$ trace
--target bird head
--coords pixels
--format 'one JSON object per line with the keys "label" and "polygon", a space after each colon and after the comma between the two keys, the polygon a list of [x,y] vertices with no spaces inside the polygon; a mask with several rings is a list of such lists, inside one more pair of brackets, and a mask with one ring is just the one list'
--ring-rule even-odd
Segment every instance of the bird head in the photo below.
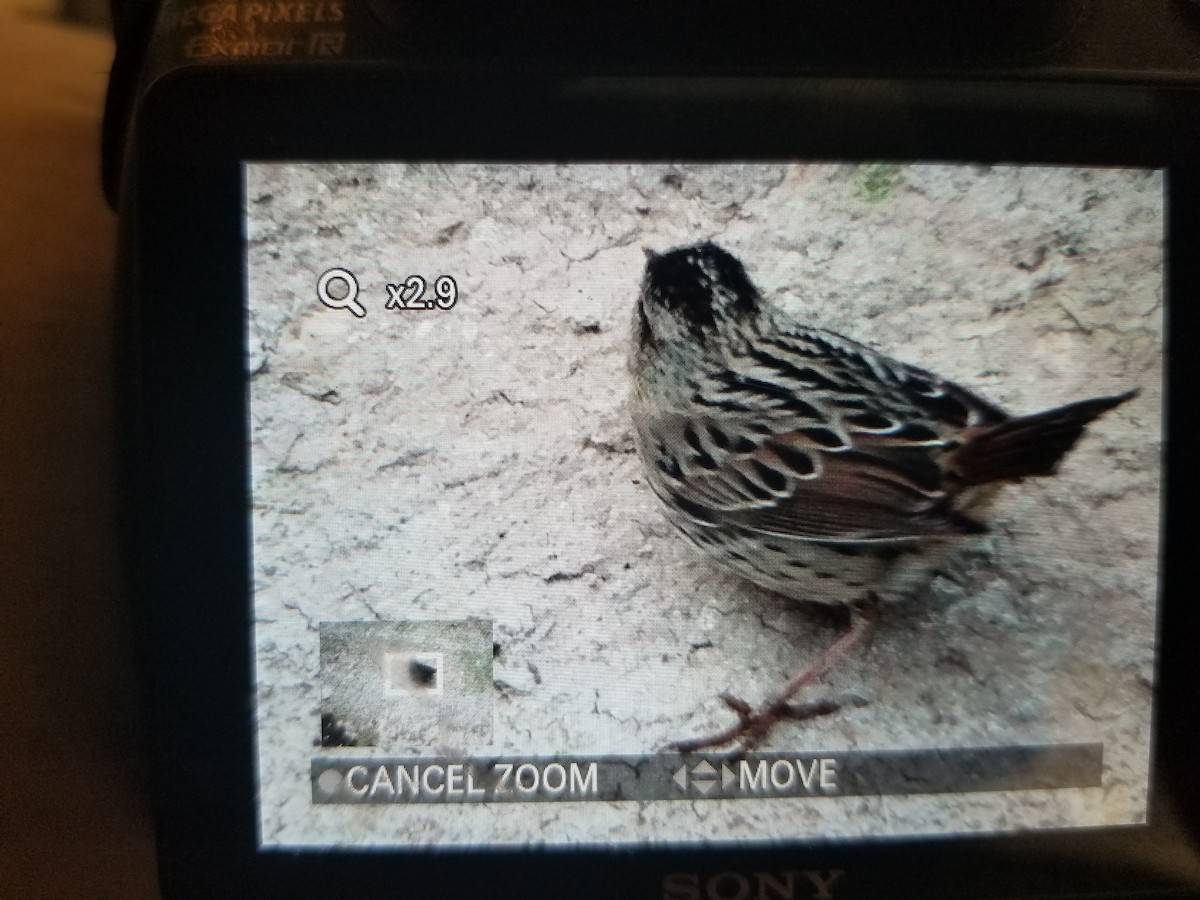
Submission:
{"label": "bird head", "polygon": [[735,257],[714,243],[706,243],[674,249],[661,254],[646,249],[647,260],[639,305],[643,337],[653,341],[691,340],[703,343],[708,336],[757,312],[761,296],[748,278],[742,265]]}

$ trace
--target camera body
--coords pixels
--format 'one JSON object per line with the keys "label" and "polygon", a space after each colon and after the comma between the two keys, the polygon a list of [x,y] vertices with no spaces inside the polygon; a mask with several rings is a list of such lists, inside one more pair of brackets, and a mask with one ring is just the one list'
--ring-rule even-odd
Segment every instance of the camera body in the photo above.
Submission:
{"label": "camera body", "polygon": [[[1029,3],[965,10],[960,4],[796,3],[630,7],[529,2],[490,8],[333,0],[209,1],[141,9],[117,55],[106,133],[106,184],[122,215],[121,355],[126,559],[141,647],[164,896],[532,896],[728,898],[1175,894],[1200,888],[1191,638],[1198,623],[1185,560],[1196,508],[1181,472],[1195,454],[1188,407],[1200,219],[1200,18],[1188,3]],[[1100,396],[1131,396],[1092,423],[1052,477],[1010,477],[976,524],[905,596],[883,597],[874,641],[805,683],[805,717],[709,747],[688,744],[739,719],[719,694],[758,703],[846,633],[847,623],[731,573],[672,529],[652,490],[655,448],[633,393],[649,390],[635,350],[654,282],[646,260],[712,245],[735,258],[759,304],[788,325],[757,325],[742,358],[811,329],[880,374],[897,360],[964,388],[1015,417]],[[793,365],[770,390],[808,409],[823,382]],[[679,425],[674,439],[702,463],[719,449]]]}

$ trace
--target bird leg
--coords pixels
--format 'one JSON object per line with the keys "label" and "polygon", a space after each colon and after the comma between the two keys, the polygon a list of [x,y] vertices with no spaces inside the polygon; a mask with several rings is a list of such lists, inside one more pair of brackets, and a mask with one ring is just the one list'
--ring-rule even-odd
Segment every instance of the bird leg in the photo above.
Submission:
{"label": "bird leg", "polygon": [[873,636],[879,618],[877,598],[873,596],[851,609],[851,628],[824,652],[815,663],[793,675],[773,697],[756,710],[739,698],[724,693],[721,698],[739,717],[738,723],[707,737],[674,742],[667,748],[684,754],[721,746],[738,741],[744,750],[751,750],[763,741],[774,726],[780,719],[804,720],[833,713],[842,708],[843,702],[828,700],[793,705],[792,699],[798,692],[830,671],[837,662],[857,646],[866,642]]}

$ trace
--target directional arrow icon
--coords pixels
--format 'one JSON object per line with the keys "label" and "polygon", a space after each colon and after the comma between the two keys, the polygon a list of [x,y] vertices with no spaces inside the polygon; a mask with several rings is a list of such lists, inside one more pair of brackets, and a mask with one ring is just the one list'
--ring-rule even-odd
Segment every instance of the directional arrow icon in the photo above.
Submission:
{"label": "directional arrow icon", "polygon": [[707,760],[704,760],[692,768],[693,785],[701,794],[706,795],[715,787],[717,771]]}
{"label": "directional arrow icon", "polygon": [[692,767],[690,774],[686,765],[681,766],[672,774],[672,779],[677,786],[686,792],[689,787],[689,773],[690,777],[690,786],[706,797],[718,785],[718,774],[723,788],[728,788],[736,779],[736,775],[729,767],[722,763],[720,773],[708,760],[703,760]]}
{"label": "directional arrow icon", "polygon": [[675,772],[672,780],[682,789],[686,791],[688,782],[687,771],[686,765],[681,767]]}

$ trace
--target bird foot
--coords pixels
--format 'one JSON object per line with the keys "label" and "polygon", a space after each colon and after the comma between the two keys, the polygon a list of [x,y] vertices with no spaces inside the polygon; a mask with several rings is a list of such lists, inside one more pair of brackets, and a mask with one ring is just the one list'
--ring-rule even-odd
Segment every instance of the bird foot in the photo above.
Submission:
{"label": "bird foot", "polygon": [[776,724],[783,719],[802,721],[835,713],[847,706],[863,706],[868,702],[861,697],[849,695],[838,700],[828,699],[799,704],[790,703],[785,699],[777,699],[756,710],[744,700],[724,693],[721,700],[736,713],[739,723],[707,737],[672,742],[667,749],[681,753],[690,753],[705,749],[721,747],[736,742],[740,745],[740,751],[752,751],[765,739]]}
{"label": "bird foot", "polygon": [[848,698],[841,701],[825,700],[793,705],[791,698],[826,673],[855,646],[871,641],[878,619],[879,599],[872,594],[852,610],[852,627],[812,665],[793,676],[773,698],[756,710],[742,699],[723,693],[720,698],[738,715],[739,723],[708,737],[673,742],[667,748],[683,754],[738,742],[744,751],[753,749],[761,744],[779,720],[784,718],[801,721],[836,712],[848,703],[859,706],[866,704],[862,698]]}

